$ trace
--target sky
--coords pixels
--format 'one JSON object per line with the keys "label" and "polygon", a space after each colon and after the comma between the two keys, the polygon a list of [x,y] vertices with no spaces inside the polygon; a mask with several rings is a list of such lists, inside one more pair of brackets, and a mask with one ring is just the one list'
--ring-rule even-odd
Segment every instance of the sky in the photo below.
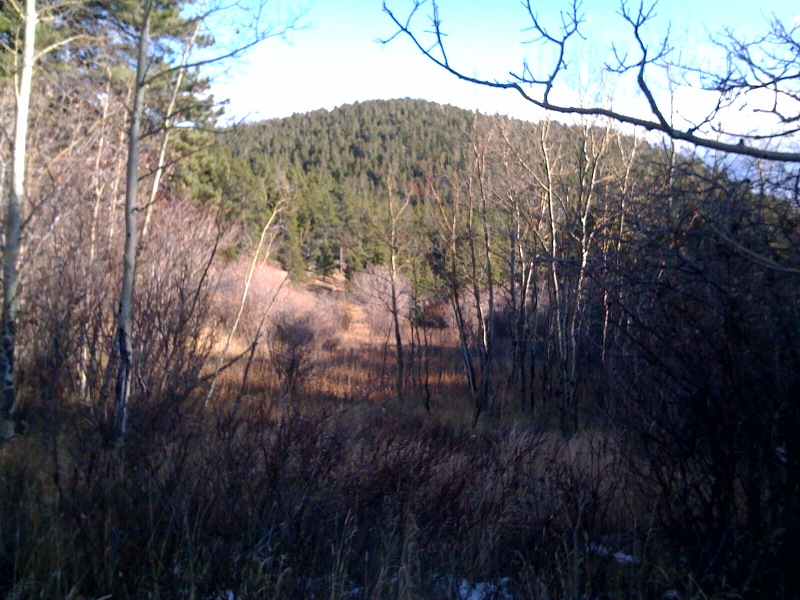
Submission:
{"label": "sky", "polygon": [[[513,91],[489,89],[459,80],[425,58],[407,37],[400,35],[386,45],[377,40],[391,37],[397,29],[382,9],[382,0],[269,0],[275,20],[302,13],[300,30],[263,42],[216,80],[213,89],[216,99],[228,99],[227,112],[233,119],[250,121],[284,117],[321,108],[330,109],[343,104],[373,99],[420,98],[492,114],[497,113],[537,121],[543,114]],[[491,79],[506,79],[509,71],[518,71],[526,58],[533,68],[547,63],[548,54],[531,42],[530,19],[520,0],[439,0],[439,13],[451,63],[466,74]],[[797,22],[800,8],[794,0],[661,0],[646,35],[651,43],[660,40],[669,25],[673,46],[684,58],[707,66],[717,56],[707,41],[710,35],[728,27],[748,38],[766,30],[769,15],[775,14],[788,22]],[[569,80],[560,91],[564,98],[580,102],[579,88],[596,89],[603,75],[601,64],[609,59],[612,42],[623,50],[633,41],[630,30],[618,14],[619,0],[583,0],[585,39],[570,57]],[[621,81],[613,90],[614,107],[642,111],[642,100],[631,81]],[[530,0],[536,12],[554,31],[559,23],[558,10],[566,7],[569,0]],[[679,94],[680,112],[688,114],[704,101],[702,95],[690,88]],[[386,0],[400,18],[405,19],[413,5],[413,0]],[[414,22],[418,31],[429,29],[429,3],[422,7]]]}

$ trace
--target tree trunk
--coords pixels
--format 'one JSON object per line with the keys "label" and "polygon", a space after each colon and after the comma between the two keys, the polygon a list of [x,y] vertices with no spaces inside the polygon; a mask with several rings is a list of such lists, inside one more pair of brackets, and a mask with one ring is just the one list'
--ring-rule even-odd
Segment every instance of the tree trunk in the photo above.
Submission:
{"label": "tree trunk", "polygon": [[401,402],[403,398],[404,376],[404,365],[405,365],[401,331],[398,283],[397,280],[397,257],[394,245],[395,232],[393,225],[392,232],[392,248],[390,277],[391,291],[391,310],[393,322],[397,368],[395,387],[395,396],[397,401]]}
{"label": "tree trunk", "polygon": [[132,314],[138,234],[137,227],[138,164],[141,133],[141,122],[144,108],[145,84],[147,69],[147,56],[153,0],[147,0],[143,8],[143,21],[138,47],[136,85],[129,134],[128,145],[127,178],[125,204],[125,222],[126,232],[123,261],[122,285],[119,304],[117,345],[119,353],[119,363],[116,387],[116,397],[114,411],[113,436],[115,440],[120,441],[125,434],[127,426],[127,410],[131,390],[132,370]]}
{"label": "tree trunk", "polygon": [[[227,337],[224,345],[217,360],[209,388],[204,401],[204,408],[207,408],[214,394],[218,377],[222,367],[244,311],[251,283],[265,239],[277,217],[283,208],[283,201],[279,201],[262,229],[258,243],[255,249],[251,263],[245,278],[243,290],[236,316]],[[264,261],[268,259],[271,253],[272,241],[268,246]],[[281,402],[283,402],[283,384],[281,384]],[[280,288],[280,286],[273,297],[273,302]],[[288,279],[288,273],[281,285]],[[266,308],[269,310],[271,304]],[[266,316],[266,310],[263,315]]]}
{"label": "tree trunk", "polygon": [[398,277],[398,249],[397,220],[407,205],[408,201],[401,208],[399,212],[395,212],[393,201],[390,197],[391,230],[390,235],[390,284],[391,302],[390,311],[392,315],[395,345],[397,369],[395,385],[395,399],[400,403],[403,398],[403,394],[405,371],[405,362],[401,331],[400,296]]}
{"label": "tree trunk", "polygon": [[152,214],[152,209],[154,205],[166,164],[166,155],[169,143],[170,133],[174,124],[174,116],[175,108],[182,84],[187,61],[193,47],[203,21],[201,18],[196,25],[189,40],[184,47],[175,81],[166,114],[164,125],[164,130],[160,146],[157,166],[145,211],[144,221],[142,229],[142,239],[146,239]]}
{"label": "tree trunk", "polygon": [[20,242],[22,204],[25,199],[26,143],[33,70],[35,38],[37,19],[35,0],[26,0],[24,21],[25,27],[23,46],[23,62],[18,77],[15,119],[15,130],[12,151],[12,185],[8,201],[6,222],[3,270],[2,349],[0,353],[0,370],[2,374],[3,396],[0,420],[3,426],[1,434],[4,438],[10,436],[16,396],[15,365],[18,301],[18,262]]}
{"label": "tree trunk", "polygon": [[405,361],[401,329],[399,275],[399,268],[398,264],[400,248],[399,221],[410,202],[410,196],[406,194],[403,203],[398,206],[395,202],[394,169],[391,169],[388,181],[389,210],[390,224],[389,239],[390,261],[390,311],[392,316],[397,370],[395,382],[395,398],[397,402],[401,402],[404,394]]}

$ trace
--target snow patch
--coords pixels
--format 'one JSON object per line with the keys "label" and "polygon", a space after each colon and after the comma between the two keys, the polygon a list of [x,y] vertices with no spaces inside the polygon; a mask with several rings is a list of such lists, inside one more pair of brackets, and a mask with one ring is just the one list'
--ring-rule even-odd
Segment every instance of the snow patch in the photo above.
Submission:
{"label": "snow patch", "polygon": [[509,578],[505,577],[493,582],[473,583],[463,579],[459,584],[458,589],[458,596],[459,600],[513,600],[513,596],[508,589]]}
{"label": "snow patch", "polygon": [[618,564],[625,564],[636,565],[640,564],[640,560],[636,557],[630,554],[619,551],[615,552],[605,546],[598,544],[589,544],[588,550],[600,556],[613,558]]}

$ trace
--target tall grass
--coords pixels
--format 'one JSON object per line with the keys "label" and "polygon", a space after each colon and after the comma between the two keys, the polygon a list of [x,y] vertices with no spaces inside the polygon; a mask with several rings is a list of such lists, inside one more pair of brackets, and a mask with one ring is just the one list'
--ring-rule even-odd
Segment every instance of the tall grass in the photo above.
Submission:
{"label": "tall grass", "polygon": [[[2,593],[7,597],[209,598],[228,591],[242,598],[457,598],[460,583],[507,580],[514,597],[626,597],[662,593],[666,588],[658,570],[666,566],[655,545],[648,541],[648,507],[636,503],[618,447],[601,435],[576,438],[566,447],[550,435],[525,428],[473,431],[419,415],[381,409],[316,417],[296,412],[280,423],[255,401],[224,426],[200,415],[178,421],[170,431],[134,430],[122,452],[104,442],[93,425],[75,413],[58,442],[64,453],[55,479],[46,437],[18,438],[4,452],[0,490],[2,513]],[[631,560],[622,563],[613,556],[621,552]]]}
{"label": "tall grass", "polygon": [[[160,364],[143,363],[141,381],[159,381],[170,394],[160,394],[151,386],[132,403],[131,428],[123,448],[109,443],[102,406],[75,402],[56,403],[46,417],[31,419],[30,429],[0,449],[0,596],[8,598],[461,598],[479,584],[502,598],[659,598],[672,592],[701,597],[691,573],[662,548],[655,506],[638,457],[609,426],[583,431],[568,441],[550,431],[547,404],[523,415],[509,399],[504,413],[471,428],[471,407],[453,342],[446,331],[432,332],[428,353],[432,394],[429,413],[413,385],[401,403],[393,397],[393,364],[386,341],[367,334],[359,313],[336,296],[317,296],[280,284],[280,277],[258,272],[250,298],[252,311],[263,310],[278,292],[275,310],[262,333],[258,315],[243,323],[235,354],[241,358],[225,366],[212,403],[204,403],[202,360],[217,351],[197,320],[187,320],[163,355],[180,367],[181,378],[171,378]],[[296,340],[274,324],[297,323],[314,331],[303,343],[303,364],[286,395],[286,358]],[[222,272],[217,304],[207,310],[223,331],[230,308],[218,298],[237,297],[235,276]],[[168,295],[162,295],[165,315],[182,313],[172,310]],[[502,386],[496,400],[504,402]]]}

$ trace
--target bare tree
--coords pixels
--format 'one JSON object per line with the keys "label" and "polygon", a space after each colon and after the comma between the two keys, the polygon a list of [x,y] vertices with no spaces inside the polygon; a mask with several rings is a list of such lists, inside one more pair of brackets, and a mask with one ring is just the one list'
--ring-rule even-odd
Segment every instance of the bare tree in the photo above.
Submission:
{"label": "bare tree", "polygon": [[[34,73],[38,62],[55,51],[59,51],[81,40],[97,41],[95,36],[77,16],[87,4],[82,0],[62,0],[38,3],[34,0],[10,0],[4,3],[2,17],[6,28],[2,48],[12,59],[4,64],[10,65],[7,73],[14,82],[14,135],[5,134],[12,140],[12,184],[6,208],[6,217],[4,225],[3,282],[3,339],[0,354],[0,370],[3,380],[3,397],[0,420],[8,421],[14,411],[17,393],[16,373],[20,272],[20,259],[23,253],[24,231],[31,222],[35,211],[27,190],[28,165],[34,145],[29,145],[28,123],[33,91]],[[56,156],[47,157],[49,162],[70,153],[80,142],[78,138],[60,148]],[[47,42],[40,47],[36,46],[40,23],[55,24],[42,39]]]}
{"label": "bare tree", "polygon": [[[131,331],[136,262],[138,243],[138,220],[139,146],[142,136],[142,117],[145,106],[145,89],[157,78],[177,74],[180,80],[180,74],[191,68],[197,68],[240,56],[248,49],[266,39],[282,34],[296,26],[299,21],[295,18],[278,26],[264,26],[260,21],[260,12],[267,0],[261,0],[257,5],[256,15],[249,25],[251,35],[243,42],[232,47],[223,48],[222,52],[193,61],[188,61],[185,53],[177,65],[160,70],[150,71],[154,60],[149,56],[152,18],[156,7],[154,0],[145,0],[140,12],[134,18],[134,36],[137,46],[135,91],[128,137],[128,163],[126,179],[125,210],[125,227],[126,233],[123,257],[123,270],[118,315],[118,329],[116,347],[119,354],[119,363],[116,388],[113,431],[115,439],[121,440],[125,433],[127,424],[127,408],[131,392],[132,370],[132,335]],[[227,10],[240,8],[239,2],[215,4],[196,17],[190,40],[185,47],[191,48],[198,29],[197,24],[213,16],[218,18]],[[174,103],[169,102],[167,120],[174,118],[171,113]],[[155,177],[160,178],[164,163],[160,162]],[[176,82],[176,91],[180,84]]]}
{"label": "bare tree", "polygon": [[[264,262],[269,259],[274,241],[277,233],[273,228],[276,219],[282,211],[285,205],[284,199],[279,199],[263,227],[244,281],[243,289],[237,313],[231,326],[222,349],[219,354],[205,399],[205,407],[210,402],[214,395],[218,377],[234,336],[235,335],[244,311],[253,275],[259,260],[262,256],[262,250],[266,241],[268,246],[263,254]],[[262,322],[267,313],[265,310],[262,316]],[[257,328],[260,332],[261,326]],[[273,300],[277,295],[277,291]]]}
{"label": "bare tree", "polygon": [[[437,1],[415,0],[412,8],[404,17],[384,1],[383,8],[398,30],[386,42],[400,35],[408,37],[418,50],[440,67],[462,80],[494,88],[514,90],[530,103],[553,113],[600,117],[663,133],[670,137],[696,146],[737,155],[794,163],[800,162],[800,151],[767,148],[764,142],[788,139],[800,130],[800,94],[796,72],[797,29],[774,18],[767,33],[753,40],[742,40],[729,30],[715,40],[727,57],[726,68],[719,72],[709,72],[696,65],[684,64],[675,58],[669,37],[665,36],[655,45],[648,45],[645,33],[656,15],[657,1],[634,3],[622,1],[618,13],[629,29],[634,49],[630,54],[615,46],[610,48],[613,58],[605,64],[606,72],[613,75],[633,74],[648,107],[648,114],[641,116],[597,105],[571,104],[553,91],[566,80],[566,71],[574,59],[578,41],[583,38],[582,27],[585,17],[580,0],[569,0],[556,27],[550,27],[536,11],[534,1],[523,0],[529,30],[543,53],[534,60],[524,60],[520,69],[503,80],[471,75],[448,54],[443,22]],[[716,101],[707,113],[687,126],[675,123],[669,109],[654,91],[656,83],[685,81],[697,74],[704,88],[717,94]],[[772,100],[765,107],[751,109],[771,117],[774,131],[754,133],[744,129],[732,129],[718,125],[727,109],[742,106],[756,94],[768,94]],[[427,4],[430,29],[423,28],[418,17]]]}
{"label": "bare tree", "polygon": [[[89,248],[83,276],[86,287],[84,302],[87,309],[95,304],[96,296],[99,295],[98,282],[94,274],[98,257],[100,253],[99,242],[104,221],[108,228],[114,228],[116,219],[115,211],[118,207],[119,188],[124,179],[123,162],[108,158],[116,157],[125,145],[125,131],[126,107],[130,102],[133,89],[133,81],[125,82],[124,91],[115,89],[113,82],[114,78],[111,66],[105,65],[102,70],[105,79],[97,131],[97,139],[92,168],[91,187],[93,198],[91,214],[89,221]],[[100,361],[96,355],[98,351],[106,353],[108,348],[100,350],[95,343],[91,343],[87,331],[82,335],[83,339],[79,352],[80,358],[77,375],[80,389],[79,393],[84,402],[89,403],[90,399],[88,375]],[[113,229],[107,232],[109,238],[114,238]],[[101,208],[105,205],[105,219],[101,213]]]}
{"label": "bare tree", "polygon": [[489,150],[493,142],[494,130],[480,131],[476,128],[476,135],[472,144],[473,163],[468,182],[469,214],[466,224],[470,265],[469,269],[477,323],[477,344],[482,376],[481,388],[474,418],[475,423],[482,414],[487,415],[491,410],[491,399],[495,358],[495,278],[493,266],[494,236],[489,214],[494,211],[491,190],[494,184],[488,157]]}
{"label": "bare tree", "polygon": [[610,133],[609,127],[598,129],[586,125],[578,131],[571,156],[563,149],[559,152],[554,150],[548,124],[544,124],[540,141],[541,153],[544,159],[544,172],[540,184],[546,200],[546,219],[549,229],[547,253],[549,257],[552,285],[553,308],[555,312],[556,336],[562,394],[561,421],[562,432],[568,437],[578,430],[577,386],[579,342],[587,305],[591,255],[595,248],[598,229],[596,221],[596,206],[599,186]]}
{"label": "bare tree", "polygon": [[524,153],[513,136],[507,120],[497,119],[495,123],[498,129],[497,140],[494,151],[501,177],[493,192],[498,208],[502,213],[507,243],[505,262],[507,271],[505,313],[509,320],[512,347],[511,370],[508,380],[511,387],[518,386],[522,409],[529,404],[531,411],[535,405],[535,382],[538,358],[536,350],[535,338],[539,323],[539,291],[542,287],[540,269],[543,259],[538,232],[540,225],[538,216],[542,213],[540,195],[532,192],[536,187],[529,177],[529,165]]}
{"label": "bare tree", "polygon": [[392,315],[397,368],[395,387],[395,398],[399,403],[403,398],[405,359],[404,360],[403,340],[401,331],[402,321],[406,315],[401,315],[401,308],[400,261],[401,241],[400,221],[409,207],[411,198],[410,194],[406,191],[402,198],[397,198],[397,193],[395,189],[394,173],[390,172],[387,182],[389,221],[389,249],[390,257],[389,266],[390,288],[390,305],[389,309]]}
{"label": "bare tree", "polygon": [[202,20],[197,20],[193,30],[183,49],[179,63],[179,69],[173,83],[169,102],[165,112],[163,128],[158,154],[157,164],[151,187],[148,201],[146,205],[141,237],[146,238],[153,209],[165,169],[170,137],[177,115],[176,107],[186,72],[185,67],[191,52],[195,44],[203,22]]}
{"label": "bare tree", "polygon": [[0,351],[0,371],[2,375],[2,408],[0,412],[0,423],[5,431],[0,432],[0,437],[5,438],[11,435],[9,429],[16,399],[15,364],[18,302],[18,263],[20,248],[21,215],[25,197],[25,184],[27,149],[27,135],[34,61],[36,29],[38,18],[35,0],[25,0],[24,9],[21,3],[12,0],[10,6],[17,11],[24,26],[22,41],[20,69],[15,73],[15,94],[16,98],[12,155],[12,182],[7,205],[3,261],[2,347]]}
{"label": "bare tree", "polygon": [[114,412],[114,439],[122,439],[127,429],[127,411],[132,379],[132,321],[133,297],[138,239],[138,220],[139,150],[141,138],[141,123],[145,105],[145,96],[151,21],[155,0],[146,0],[142,7],[141,26],[138,37],[138,49],[134,99],[128,136],[128,151],[125,198],[125,240],[123,258],[123,271],[118,314],[117,349],[119,353],[119,365],[117,377]]}
{"label": "bare tree", "polygon": [[494,209],[491,188],[493,184],[487,153],[493,132],[489,131],[470,131],[475,137],[469,140],[468,173],[466,181],[459,181],[459,175],[444,171],[431,176],[429,187],[428,219],[431,224],[442,261],[438,269],[444,282],[459,336],[461,354],[473,406],[473,424],[491,411],[491,400],[494,389],[493,378],[495,362],[495,275],[493,266],[495,247],[494,234],[490,214]]}
{"label": "bare tree", "polygon": [[459,259],[462,253],[462,229],[464,218],[464,207],[465,187],[454,177],[440,176],[436,184],[437,178],[432,177],[429,185],[430,201],[427,205],[429,212],[428,218],[432,225],[436,239],[434,243],[441,255],[441,264],[439,268],[446,287],[448,301],[451,307],[459,338],[460,352],[464,367],[471,399],[475,408],[475,414],[479,416],[479,384],[473,356],[473,324],[468,311],[463,289],[465,277],[463,265]]}

